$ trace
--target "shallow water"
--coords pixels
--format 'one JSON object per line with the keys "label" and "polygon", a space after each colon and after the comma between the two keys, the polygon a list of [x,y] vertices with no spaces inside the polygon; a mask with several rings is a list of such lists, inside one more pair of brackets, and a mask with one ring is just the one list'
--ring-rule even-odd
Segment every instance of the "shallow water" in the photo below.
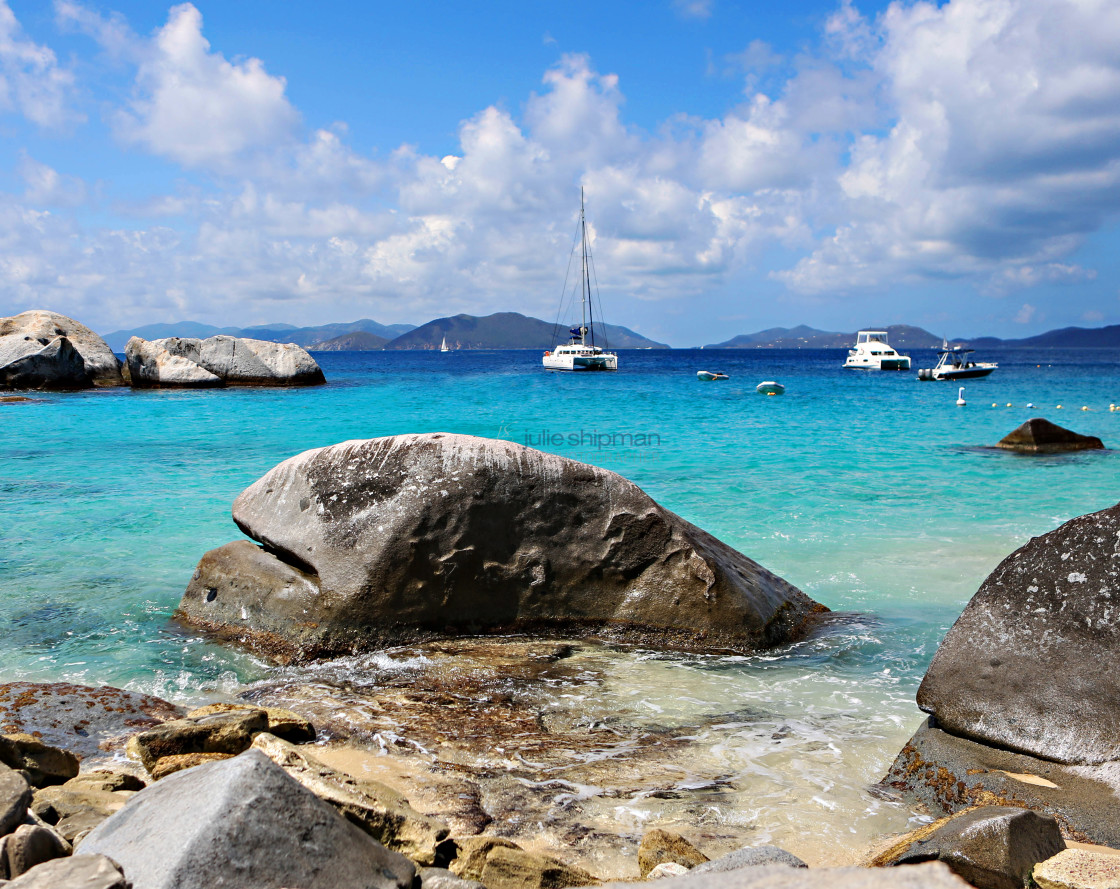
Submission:
{"label": "shallow water", "polygon": [[[1030,416],[1042,416],[1115,445],[1120,439],[1120,415],[1106,408],[1120,397],[1120,358],[1111,352],[1067,351],[992,353],[1002,366],[991,378],[965,383],[966,408],[956,407],[957,385],[916,381],[913,374],[843,371],[841,350],[623,353],[618,375],[549,375],[539,370],[537,352],[320,354],[329,386],[290,391],[147,392],[117,391],[42,395],[34,403],[0,404],[0,681],[23,679],[113,684],[188,702],[236,693],[247,684],[278,678],[274,670],[256,659],[181,632],[168,620],[201,553],[239,536],[228,515],[235,494],[278,462],[309,447],[403,432],[444,431],[506,438],[619,471],[662,503],[783,576],[832,609],[873,615],[790,653],[749,659],[672,656],[610,651],[586,654],[597,679],[564,692],[571,711],[614,715],[637,731],[649,721],[691,737],[692,756],[747,790],[718,794],[709,816],[714,825],[735,823],[762,841],[868,836],[906,816],[867,791],[920,720],[913,695],[939,640],[988,572],[1017,546],[1071,517],[1116,503],[1117,452],[1027,458],[985,449]],[[646,800],[580,803],[621,825],[649,819]],[[753,392],[760,379],[780,379],[788,394],[767,398]],[[730,381],[699,383],[695,370],[725,369]]]}

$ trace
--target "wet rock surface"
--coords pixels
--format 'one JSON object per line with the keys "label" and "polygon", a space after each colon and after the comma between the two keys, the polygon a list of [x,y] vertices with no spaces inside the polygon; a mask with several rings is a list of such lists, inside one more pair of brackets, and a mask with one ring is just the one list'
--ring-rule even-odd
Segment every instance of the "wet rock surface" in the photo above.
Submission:
{"label": "wet rock surface", "polygon": [[88,768],[93,761],[106,760],[110,751],[122,749],[128,736],[138,731],[184,715],[184,709],[159,698],[105,686],[93,687],[64,683],[11,682],[0,686],[0,732],[31,734],[44,743],[74,753]]}
{"label": "wet rock surface", "polygon": [[199,564],[180,605],[179,617],[189,624],[254,644],[261,653],[290,658],[328,656],[450,634],[523,630],[605,634],[653,645],[679,645],[704,649],[752,651],[784,645],[805,635],[822,607],[776,575],[655,503],[639,488],[615,473],[504,441],[438,433],[350,442],[306,452],[282,463],[243,492],[234,503],[233,519],[262,549],[239,542],[208,553]]}
{"label": "wet rock surface", "polygon": [[254,734],[268,730],[267,713],[261,709],[250,708],[217,711],[170,721],[132,736],[127,744],[128,752],[140,759],[146,769],[151,772],[159,760],[166,757],[196,754],[216,754],[235,755],[249,749]]}
{"label": "wet rock surface", "polygon": [[707,857],[682,836],[657,828],[648,831],[643,835],[638,854],[639,873],[643,879],[648,877],[651,871],[664,863],[675,863],[687,868],[691,868],[709,861]]}
{"label": "wet rock surface", "polygon": [[898,866],[936,860],[944,862],[959,876],[977,889],[1022,889],[1029,886],[1031,872],[1035,865],[1061,852],[1066,847],[1055,820],[1021,808],[993,806],[983,806],[960,813],[927,826],[903,838],[873,861],[873,866]]}
{"label": "wet rock surface", "polygon": [[1120,759],[1120,633],[1120,620],[1116,619],[1120,590],[1120,505],[1072,520],[1031,541],[1004,560],[981,585],[937,651],[916,695],[919,708],[934,715],[942,730],[995,746],[1069,764],[1093,764]]}
{"label": "wet rock surface", "polygon": [[996,447],[1021,453],[1055,453],[1085,450],[1099,450],[1105,447],[1098,437],[1082,435],[1059,426],[1043,418],[1033,418],[1024,423],[997,443]]}
{"label": "wet rock surface", "polygon": [[86,836],[78,851],[106,855],[118,863],[137,889],[206,889],[218,885],[259,886],[297,886],[308,889],[410,889],[416,870],[407,859],[386,849],[292,779],[260,752],[252,750],[227,761],[202,766],[167,778],[138,793],[127,806]]}
{"label": "wet rock surface", "polygon": [[1055,817],[1065,838],[1120,847],[1120,770],[1115,762],[1096,765],[1070,766],[1004,750],[946,733],[927,720],[900,752],[883,782],[901,793],[906,800],[921,805],[936,816],[952,813],[977,805],[1008,805],[1029,808]]}
{"label": "wet rock surface", "polygon": [[[536,641],[515,637],[449,640],[290,670],[289,677],[259,684],[245,693],[252,704],[284,706],[310,717],[326,745],[311,748],[314,756],[339,770],[385,783],[402,793],[417,810],[448,823],[456,839],[479,834],[502,837],[608,879],[638,877],[637,846],[651,823],[685,835],[709,858],[765,842],[780,843],[810,861],[856,859],[861,841],[842,816],[809,836],[795,824],[816,806],[821,781],[855,780],[859,797],[844,804],[878,812],[862,820],[861,830],[894,833],[904,831],[909,811],[901,804],[873,798],[812,726],[769,712],[730,708],[723,699],[722,658],[711,658],[713,673],[705,673],[704,658],[681,659],[577,640]],[[704,714],[675,715],[671,709],[682,682],[695,694],[707,678],[718,682],[704,693],[719,702]],[[767,806],[787,805],[790,820],[761,823],[748,809],[764,798]],[[866,719],[853,720],[852,733],[867,732]],[[805,774],[803,784],[784,775]]]}
{"label": "wet rock surface", "polygon": [[[21,353],[25,356],[40,352],[39,370],[32,373],[29,388],[52,388],[51,380],[64,380],[60,388],[125,385],[120,362],[102,338],[90,329],[71,318],[46,310],[32,310],[12,317],[0,318],[0,386],[4,385],[11,357]],[[35,385],[35,373],[40,375],[39,384]],[[23,383],[9,385],[28,385]]]}

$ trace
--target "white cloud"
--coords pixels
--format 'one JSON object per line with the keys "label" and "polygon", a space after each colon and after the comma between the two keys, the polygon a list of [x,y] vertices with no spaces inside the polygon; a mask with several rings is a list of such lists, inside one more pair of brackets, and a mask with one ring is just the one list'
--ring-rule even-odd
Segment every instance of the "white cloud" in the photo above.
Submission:
{"label": "white cloud", "polygon": [[171,8],[167,24],[155,34],[138,69],[134,96],[130,109],[117,115],[117,125],[122,138],[186,166],[229,170],[252,153],[267,153],[293,137],[300,117],[285,96],[286,80],[267,73],[262,62],[254,57],[234,64],[212,50],[201,32],[202,16],[192,4],[186,3]]}
{"label": "white cloud", "polygon": [[29,203],[36,206],[72,207],[80,205],[85,202],[87,194],[85,183],[79,178],[60,174],[48,165],[43,164],[24,154],[19,164],[19,172],[27,186],[23,198]]}
{"label": "white cloud", "polygon": [[872,65],[893,110],[895,122],[886,135],[864,134],[853,146],[850,166],[838,177],[845,199],[835,215],[845,220],[812,253],[780,277],[792,287],[813,293],[885,286],[903,279],[964,278],[995,289],[1018,280],[1022,285],[1050,279],[1063,260],[1113,212],[1120,195],[1120,9],[1108,0],[954,0],[943,5],[892,3],[873,29],[847,5],[829,24],[843,45]]}
{"label": "white cloud", "polygon": [[1024,303],[1014,317],[1014,321],[1019,324],[1027,324],[1031,322],[1036,313],[1036,307],[1028,303]]}
{"label": "white cloud", "polygon": [[681,16],[688,19],[695,19],[706,20],[712,15],[714,4],[714,0],[672,0],[672,5],[675,11]]}
{"label": "white cloud", "polygon": [[47,47],[35,43],[27,38],[6,0],[0,0],[0,110],[17,111],[36,124],[46,127],[57,127],[83,118],[68,107],[67,101],[73,85],[73,74],[59,66],[54,52]]}

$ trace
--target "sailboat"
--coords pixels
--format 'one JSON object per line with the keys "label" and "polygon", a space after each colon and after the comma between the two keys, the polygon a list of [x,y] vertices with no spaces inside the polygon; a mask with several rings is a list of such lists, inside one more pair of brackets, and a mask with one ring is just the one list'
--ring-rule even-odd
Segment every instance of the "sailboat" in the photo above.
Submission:
{"label": "sailboat", "polygon": [[587,236],[583,189],[581,187],[580,227],[581,249],[581,325],[569,329],[570,337],[567,343],[558,345],[553,349],[544,353],[542,363],[545,369],[568,371],[616,371],[618,364],[617,353],[605,351],[595,344],[591,311],[591,286],[589,270],[589,248]]}
{"label": "sailboat", "polygon": [[446,342],[446,337],[443,337],[440,349],[441,352],[449,352],[450,350]]}

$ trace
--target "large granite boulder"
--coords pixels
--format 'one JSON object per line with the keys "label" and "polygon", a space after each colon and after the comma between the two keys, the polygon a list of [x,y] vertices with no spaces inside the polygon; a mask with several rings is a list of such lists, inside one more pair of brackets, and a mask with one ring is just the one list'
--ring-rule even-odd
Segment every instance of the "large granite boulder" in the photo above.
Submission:
{"label": "large granite boulder", "polygon": [[300,454],[274,468],[235,499],[233,521],[262,547],[240,540],[204,555],[180,603],[179,615],[186,623],[230,636],[278,658],[319,656],[372,648],[442,634],[541,629],[579,633],[596,632],[643,643],[751,651],[782,645],[803,636],[822,607],[779,577],[659,505],[634,484],[612,472],[505,441],[437,433],[348,442]]}
{"label": "large granite boulder", "polygon": [[286,344],[220,335],[205,339],[173,337],[148,341],[134,336],[126,346],[126,356],[133,386],[150,388],[159,387],[268,386],[294,386],[317,385],[326,382],[322,370],[306,350],[294,344]]}
{"label": "large granite boulder", "polygon": [[1043,418],[1032,418],[1022,424],[998,442],[996,447],[1023,453],[1055,453],[1084,450],[1096,450],[1105,448],[1102,442],[1098,437],[1082,435],[1059,426]]}
{"label": "large granite boulder", "polygon": [[132,388],[215,388],[223,386],[223,382],[219,377],[185,357],[174,354],[162,345],[162,341],[149,341],[133,336],[126,345],[125,354]]}
{"label": "large granite boulder", "polygon": [[63,390],[88,388],[93,384],[80,354],[66,337],[57,337],[44,344],[29,335],[0,336],[0,387],[16,389],[34,389]]}
{"label": "large granite boulder", "polygon": [[1055,530],[1033,539],[1004,560],[983,583],[938,649],[916,695],[919,708],[935,716],[938,727],[950,733],[1006,749],[1068,764],[1096,764],[1120,759],[1120,586],[1120,509],[1120,505],[1073,519]]}
{"label": "large granite boulder", "polygon": [[415,866],[404,857],[385,848],[291,778],[261,752],[253,750],[226,761],[201,766],[170,776],[138,793],[125,807],[93,830],[78,846],[82,855],[103,854],[119,864],[136,889],[208,889],[217,885],[264,889],[299,886],[303,889],[409,889],[415,880]]}
{"label": "large granite boulder", "polygon": [[[0,318],[0,385],[5,385],[5,367],[8,363],[4,356],[16,354],[23,350],[26,357],[33,349],[43,355],[39,362],[48,376],[59,374],[72,381],[72,385],[34,385],[27,388],[76,388],[92,386],[121,386],[125,384],[120,362],[103,339],[89,328],[68,317],[46,310],[32,310],[10,317]],[[44,349],[53,349],[56,370],[51,370]],[[83,373],[74,370],[75,360],[71,351],[76,352]],[[61,338],[66,344],[57,343]]]}

